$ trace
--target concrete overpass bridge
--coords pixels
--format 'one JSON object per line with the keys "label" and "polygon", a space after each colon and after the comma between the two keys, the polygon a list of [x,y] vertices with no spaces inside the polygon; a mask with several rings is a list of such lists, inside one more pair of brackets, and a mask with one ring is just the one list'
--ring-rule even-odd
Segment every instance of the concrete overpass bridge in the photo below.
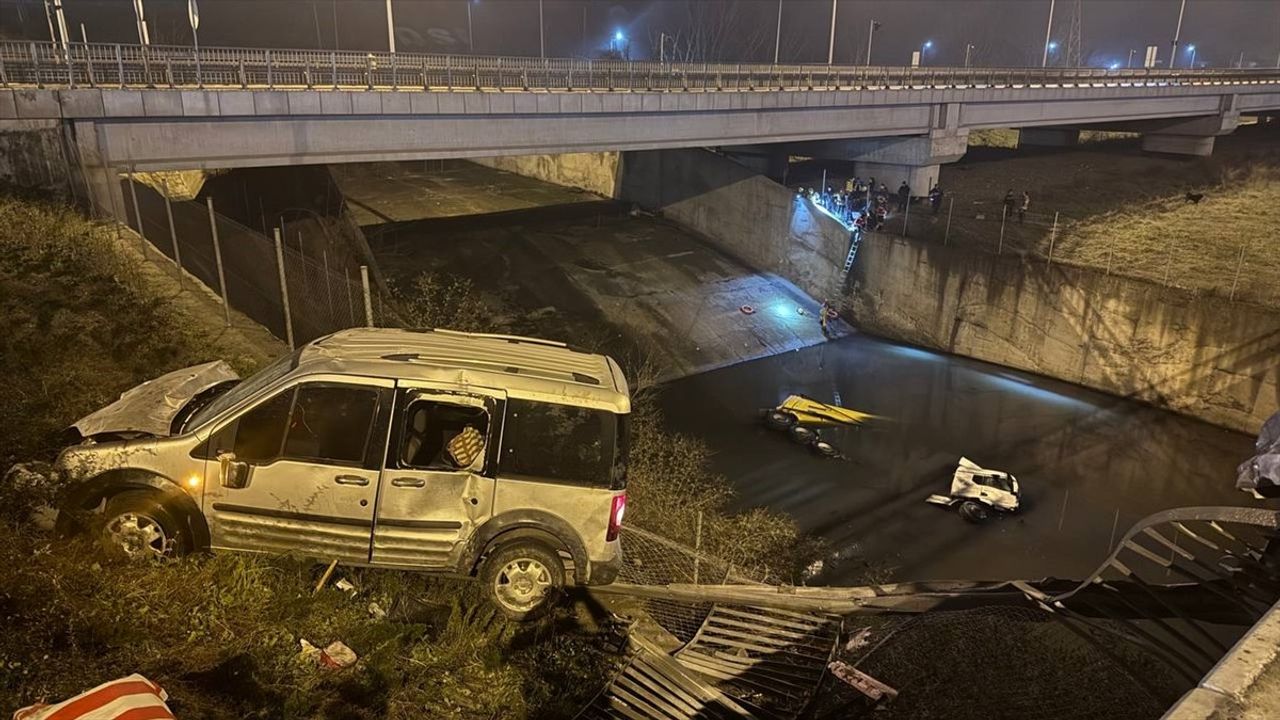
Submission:
{"label": "concrete overpass bridge", "polygon": [[862,173],[924,189],[936,180],[938,164],[962,157],[972,128],[1020,128],[1024,144],[1068,144],[1083,126],[1144,132],[1144,149],[1207,156],[1217,135],[1232,132],[1242,115],[1280,112],[1280,70],[1118,70],[1042,68],[940,68],[644,62],[222,48],[74,44],[65,50],[49,43],[0,43],[0,123],[54,121],[65,129],[96,203],[107,208],[119,191],[116,175],[121,171],[235,167],[716,146],[758,157],[766,172],[794,154],[855,160]]}

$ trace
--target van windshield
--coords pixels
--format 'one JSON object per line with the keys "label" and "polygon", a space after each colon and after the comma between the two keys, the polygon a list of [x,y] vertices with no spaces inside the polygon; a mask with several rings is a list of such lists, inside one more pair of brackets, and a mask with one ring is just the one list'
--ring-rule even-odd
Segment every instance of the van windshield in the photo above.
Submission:
{"label": "van windshield", "polygon": [[502,473],[570,484],[621,489],[626,485],[625,467],[628,442],[625,437],[628,424],[625,417],[606,411],[574,406],[514,399],[508,401],[507,418],[503,433]]}
{"label": "van windshield", "polygon": [[254,395],[283,377],[294,367],[300,350],[280,357],[269,365],[220,396],[195,413],[186,424],[184,431],[197,428],[243,400]]}

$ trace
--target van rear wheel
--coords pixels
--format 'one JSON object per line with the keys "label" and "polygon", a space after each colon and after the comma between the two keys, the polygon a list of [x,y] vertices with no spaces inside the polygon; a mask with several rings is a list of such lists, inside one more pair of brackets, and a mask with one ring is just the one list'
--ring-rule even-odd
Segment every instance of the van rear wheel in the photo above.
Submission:
{"label": "van rear wheel", "polygon": [[532,620],[545,614],[553,605],[564,583],[563,565],[557,554],[539,543],[521,542],[499,548],[484,562],[482,577],[492,602],[509,618],[516,621]]}

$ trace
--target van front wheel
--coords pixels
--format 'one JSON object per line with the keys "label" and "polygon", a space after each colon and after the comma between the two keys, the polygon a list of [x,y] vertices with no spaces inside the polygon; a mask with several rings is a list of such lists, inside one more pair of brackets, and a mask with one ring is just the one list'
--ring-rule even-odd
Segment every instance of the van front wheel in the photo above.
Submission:
{"label": "van front wheel", "polygon": [[532,620],[544,614],[549,610],[564,584],[564,570],[558,555],[541,544],[522,542],[499,548],[487,559],[483,567],[482,576],[492,601],[509,618],[516,621]]}

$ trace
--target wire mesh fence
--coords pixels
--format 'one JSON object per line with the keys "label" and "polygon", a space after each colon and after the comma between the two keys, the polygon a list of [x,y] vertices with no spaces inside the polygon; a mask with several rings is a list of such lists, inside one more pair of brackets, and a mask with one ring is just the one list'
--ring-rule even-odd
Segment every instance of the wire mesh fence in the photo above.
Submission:
{"label": "wire mesh fence", "polygon": [[[1184,231],[1159,233],[1131,225],[1162,211],[1167,213],[1169,200],[1153,201],[1161,208],[1126,207],[1127,218],[1076,218],[1054,211],[1008,210],[997,200],[989,203],[958,203],[950,197],[934,211],[927,203],[912,203],[909,214],[894,212],[885,224],[884,233],[1044,263],[1045,266],[1066,265],[1092,269],[1108,275],[1136,278],[1198,294],[1266,305],[1280,305],[1280,267],[1271,259],[1277,250],[1274,237],[1237,237],[1223,242],[1221,228],[1207,229],[1202,233]],[[1110,226],[1112,221],[1126,225]]]}
{"label": "wire mesh fence", "polygon": [[277,337],[296,345],[342,329],[387,322],[389,301],[376,285],[368,285],[352,255],[329,241],[305,243],[302,231],[286,225],[283,234],[278,227],[270,238],[217,212],[210,203],[165,198],[163,193],[135,180],[123,181],[127,223],[141,234],[152,252],[158,252],[219,295],[225,303],[270,330]]}
{"label": "wire mesh fence", "polygon": [[[933,611],[925,614],[850,618],[845,629],[854,638],[867,629],[857,648],[842,647],[839,658],[895,688],[899,694],[893,702],[874,710],[875,718],[947,718],[959,720],[998,717],[1055,720],[1106,718],[1142,720],[1159,717],[1186,688],[1174,671],[1159,657],[1091,630],[1077,631],[1037,608],[1024,606],[989,606],[957,611]],[[858,717],[865,705],[853,690],[833,681],[830,692],[820,696],[811,715],[816,718]]]}

